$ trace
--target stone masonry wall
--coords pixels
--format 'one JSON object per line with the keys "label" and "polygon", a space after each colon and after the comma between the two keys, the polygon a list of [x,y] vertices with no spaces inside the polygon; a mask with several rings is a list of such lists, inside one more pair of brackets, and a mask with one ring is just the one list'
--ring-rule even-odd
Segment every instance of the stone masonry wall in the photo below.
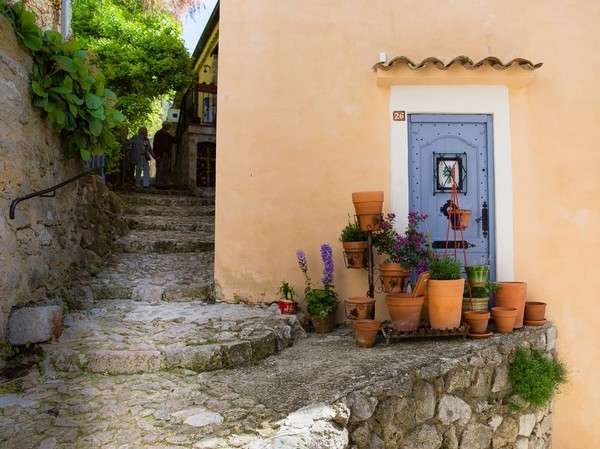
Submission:
{"label": "stone masonry wall", "polygon": [[37,197],[18,204],[14,221],[9,218],[9,206],[14,199],[58,184],[82,172],[85,168],[81,160],[67,160],[63,154],[63,141],[37,109],[31,105],[29,78],[32,61],[26,49],[17,42],[11,24],[0,15],[0,141],[0,285],[0,340],[5,340],[9,315],[15,306],[46,301],[61,288],[77,266],[93,267],[100,264],[99,256],[108,252],[114,236],[124,232],[125,224],[119,217],[124,207],[121,201],[101,183],[98,176],[89,176],[58,190],[54,198]]}
{"label": "stone masonry wall", "polygon": [[58,31],[60,31],[61,20],[61,9],[63,1],[61,0],[24,0],[26,7],[36,15],[38,25],[42,30],[51,29]]}
{"label": "stone masonry wall", "polygon": [[[505,344],[489,345],[474,353],[470,353],[461,358],[441,358],[439,363],[428,364],[412,372],[399,373],[397,381],[394,385],[373,385],[361,391],[355,391],[340,401],[350,409],[348,428],[350,442],[357,449],[543,449],[551,447],[552,414],[552,404],[536,410],[513,393],[509,378],[510,366],[514,357],[515,346],[512,341]],[[522,343],[545,349],[552,358],[555,354],[556,328],[549,326],[545,332],[536,333],[535,340]],[[517,404],[520,408],[516,408],[510,404]]]}

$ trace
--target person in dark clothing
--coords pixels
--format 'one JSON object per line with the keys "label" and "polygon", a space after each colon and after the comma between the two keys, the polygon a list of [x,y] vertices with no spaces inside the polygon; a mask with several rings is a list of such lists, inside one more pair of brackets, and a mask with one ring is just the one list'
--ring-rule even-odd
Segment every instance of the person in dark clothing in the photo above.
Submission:
{"label": "person in dark clothing", "polygon": [[153,141],[154,151],[156,156],[155,158],[157,162],[156,183],[157,188],[167,188],[169,183],[170,161],[170,156],[172,144],[174,143],[174,137],[168,132],[171,127],[171,123],[163,121],[162,128],[155,133]]}

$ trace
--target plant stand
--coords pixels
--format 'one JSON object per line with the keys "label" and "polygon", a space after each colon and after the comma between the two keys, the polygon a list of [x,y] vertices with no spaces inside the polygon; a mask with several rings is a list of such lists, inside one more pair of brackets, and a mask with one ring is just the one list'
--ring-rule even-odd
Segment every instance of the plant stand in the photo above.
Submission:
{"label": "plant stand", "polygon": [[[374,298],[375,289],[374,282],[374,264],[373,249],[372,236],[373,230],[368,230],[367,233],[368,238],[367,243],[368,243],[367,252],[367,264],[366,268],[368,272],[368,286],[367,297]],[[370,319],[375,319],[375,307],[372,307]],[[360,215],[355,215],[355,222],[359,224]]]}
{"label": "plant stand", "polygon": [[391,323],[384,323],[381,328],[382,332],[387,344],[393,339],[422,338],[454,337],[460,336],[465,341],[471,327],[466,323],[464,323],[458,328],[443,330],[437,329],[433,329],[429,327],[420,327],[413,331],[397,331],[392,327]]}

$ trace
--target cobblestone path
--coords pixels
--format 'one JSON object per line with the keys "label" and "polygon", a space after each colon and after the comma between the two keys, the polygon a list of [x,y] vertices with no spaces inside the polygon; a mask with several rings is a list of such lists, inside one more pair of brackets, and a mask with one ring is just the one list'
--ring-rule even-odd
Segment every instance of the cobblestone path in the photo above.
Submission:
{"label": "cobblestone path", "polygon": [[45,346],[46,361],[40,370],[0,386],[0,447],[20,449],[83,448],[193,448],[244,447],[255,438],[262,424],[281,416],[252,399],[243,397],[218,382],[218,370],[250,366],[307,336],[295,316],[281,316],[276,306],[229,305],[212,299],[214,228],[214,199],[211,194],[195,197],[156,191],[121,195],[128,206],[129,234],[118,241],[115,253],[107,260],[106,267],[84,289],[88,293],[82,310],[65,315],[65,330],[58,340]]}

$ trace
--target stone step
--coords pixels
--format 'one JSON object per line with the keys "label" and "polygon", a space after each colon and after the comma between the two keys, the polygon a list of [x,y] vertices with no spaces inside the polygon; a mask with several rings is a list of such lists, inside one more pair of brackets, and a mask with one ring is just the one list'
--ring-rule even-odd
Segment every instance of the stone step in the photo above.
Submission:
{"label": "stone step", "polygon": [[127,215],[138,215],[159,216],[182,217],[209,216],[215,216],[215,205],[203,206],[196,206],[192,207],[188,206],[172,206],[168,207],[162,206],[145,205],[141,206],[127,205]]}
{"label": "stone step", "polygon": [[199,206],[206,206],[215,205],[214,196],[199,197],[195,196],[173,196],[153,195],[143,193],[145,194],[121,194],[120,197],[127,205],[131,206],[144,205],[169,207],[176,206],[182,207]]}
{"label": "stone step", "polygon": [[213,269],[214,257],[211,251],[195,253],[161,254],[115,254],[110,256],[104,268],[91,282],[92,293],[95,300],[114,299],[132,299],[138,301],[154,302],[161,301],[194,301],[207,299],[213,283]]}
{"label": "stone step", "polygon": [[59,371],[84,371],[108,374],[129,374],[155,372],[163,370],[184,369],[199,372],[246,366],[280,351],[306,335],[296,315],[281,315],[276,307],[235,305],[222,303],[210,304],[200,302],[177,304],[168,303],[146,304],[127,301],[100,301],[87,310],[65,315],[65,330],[60,338],[49,347],[49,363],[52,368]]}
{"label": "stone step", "polygon": [[214,233],[214,217],[210,216],[191,216],[183,217],[176,215],[168,216],[135,215],[128,217],[128,223],[129,229],[136,230],[151,230],[174,231],[183,231],[194,232],[198,231],[206,233]]}
{"label": "stone step", "polygon": [[117,253],[135,253],[139,254],[158,253],[162,254],[173,253],[183,253],[207,251],[214,251],[214,233],[208,232],[164,231],[135,230],[116,241],[114,246]]}

